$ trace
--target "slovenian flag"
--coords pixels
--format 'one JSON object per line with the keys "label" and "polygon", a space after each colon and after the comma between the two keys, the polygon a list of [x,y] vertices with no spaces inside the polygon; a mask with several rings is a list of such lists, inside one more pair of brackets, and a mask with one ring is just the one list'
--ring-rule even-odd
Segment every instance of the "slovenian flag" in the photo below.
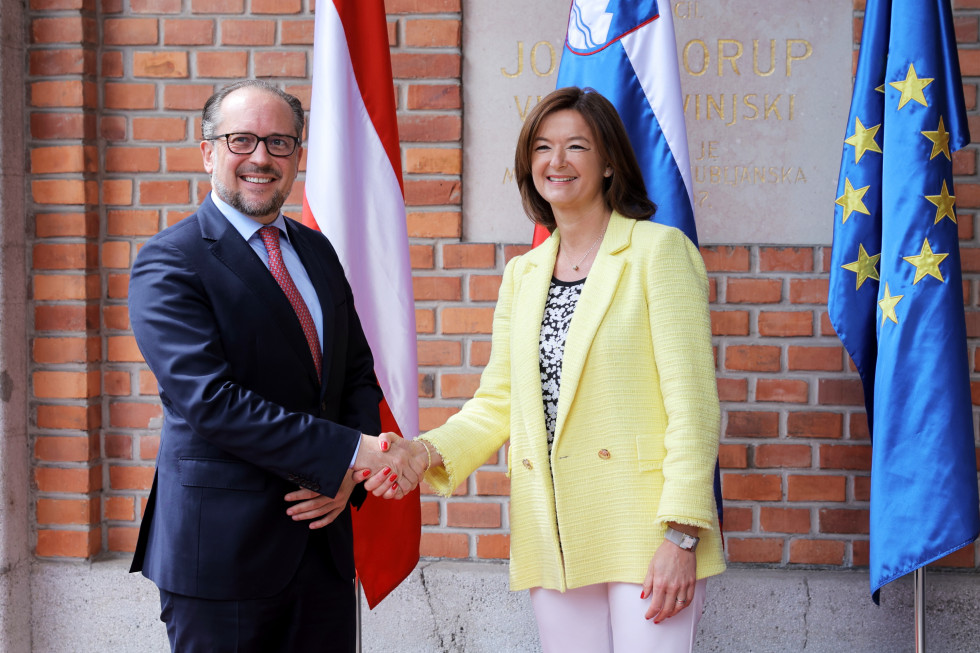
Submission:
{"label": "slovenian flag", "polygon": [[[381,407],[383,429],[412,437],[418,434],[418,411],[415,312],[388,39],[383,0],[334,0],[318,3],[315,17],[313,76],[303,222],[324,232],[336,249],[352,287],[356,308],[374,356],[377,377],[386,398]],[[355,564],[369,606],[373,608],[412,571],[418,562],[421,520],[418,488],[402,501],[387,501],[370,496],[353,515]]]}
{"label": "slovenian flag", "polygon": [[680,228],[697,246],[690,164],[674,33],[669,3],[652,0],[574,0],[571,6],[566,39],[557,80],[557,88],[572,86],[593,88],[612,102],[624,123],[643,173],[649,197],[658,207],[654,221]]}

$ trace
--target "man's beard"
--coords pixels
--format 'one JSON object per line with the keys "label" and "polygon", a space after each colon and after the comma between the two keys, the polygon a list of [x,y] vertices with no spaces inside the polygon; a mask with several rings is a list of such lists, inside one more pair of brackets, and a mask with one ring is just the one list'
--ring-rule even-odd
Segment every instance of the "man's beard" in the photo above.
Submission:
{"label": "man's beard", "polygon": [[248,217],[263,217],[273,214],[277,214],[287,198],[287,194],[282,189],[278,189],[273,196],[264,202],[252,201],[245,198],[241,191],[232,192],[220,181],[212,175],[211,183],[218,196],[225,202]]}

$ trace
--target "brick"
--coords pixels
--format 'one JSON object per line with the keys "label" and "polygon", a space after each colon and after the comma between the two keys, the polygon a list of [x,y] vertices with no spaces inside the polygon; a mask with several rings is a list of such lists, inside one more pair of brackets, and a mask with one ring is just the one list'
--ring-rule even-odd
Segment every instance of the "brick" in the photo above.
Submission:
{"label": "brick", "polygon": [[142,460],[148,460],[152,461],[156,459],[159,447],[159,435],[144,435],[139,438],[139,458]]}
{"label": "brick", "polygon": [[443,399],[458,398],[468,399],[472,397],[479,386],[480,375],[476,374],[443,374],[441,378],[441,395]]}
{"label": "brick", "polygon": [[728,411],[727,416],[727,422],[726,437],[757,437],[774,438],[779,436],[779,417],[777,413],[771,412],[741,411]]}
{"label": "brick", "polygon": [[777,303],[781,300],[782,288],[782,282],[774,279],[763,279],[729,278],[726,285],[726,299],[728,303],[752,303],[756,304],[771,303]]}
{"label": "brick", "polygon": [[748,448],[746,445],[734,444],[721,444],[719,447],[718,458],[720,467],[724,469],[746,469],[748,466]]}
{"label": "brick", "polygon": [[826,305],[828,295],[829,281],[826,279],[790,279],[789,298],[792,304],[815,304]]}
{"label": "brick", "polygon": [[868,510],[834,509],[826,508],[819,510],[819,528],[821,533],[844,534],[869,534],[869,514]]}
{"label": "brick", "polygon": [[86,494],[101,490],[101,466],[77,467],[66,468],[34,467],[34,479],[39,492],[48,492]]}
{"label": "brick", "polygon": [[113,241],[103,243],[101,261],[103,267],[110,268],[123,268],[127,269],[131,266],[130,242]]}
{"label": "brick", "polygon": [[772,538],[768,539],[754,538],[735,538],[729,537],[727,541],[727,557],[729,562],[742,563],[778,563],[782,561],[783,540]]}
{"label": "brick", "polygon": [[797,533],[801,534],[810,532],[810,511],[806,509],[792,508],[776,508],[763,506],[760,510],[760,525],[763,532],[784,533]]}
{"label": "brick", "polygon": [[77,236],[94,238],[98,235],[99,223],[98,215],[94,212],[79,212],[77,213],[41,213],[35,214],[35,235],[40,238]]}
{"label": "brick", "polygon": [[80,270],[93,269],[98,266],[97,257],[97,245],[90,243],[41,243],[34,246],[32,252],[33,270]]}
{"label": "brick", "polygon": [[94,87],[90,84],[84,84],[81,80],[38,81],[30,85],[30,101],[32,107],[92,107],[94,99]]}
{"label": "brick", "polygon": [[423,366],[458,366],[462,364],[462,346],[460,342],[449,340],[417,340],[417,349],[418,365]]}
{"label": "brick", "polygon": [[822,438],[840,439],[843,434],[843,417],[839,413],[823,412],[794,412],[787,415],[787,435],[791,437]]}
{"label": "brick", "polygon": [[406,114],[397,116],[399,135],[402,143],[423,142],[455,142],[460,140],[462,133],[462,126],[461,117],[457,115],[420,115]]}
{"label": "brick", "polygon": [[44,364],[81,363],[97,361],[101,356],[100,338],[94,337],[85,338],[81,337],[39,337],[34,339],[32,351],[34,362]]}
{"label": "brick", "polygon": [[806,445],[772,444],[761,444],[755,446],[753,460],[756,468],[806,468],[812,465],[812,452],[810,446]]}
{"label": "brick", "polygon": [[418,333],[423,334],[430,334],[435,332],[435,312],[430,309],[416,309],[415,313],[416,319],[416,328]]}
{"label": "brick", "polygon": [[718,377],[717,382],[719,400],[723,402],[743,402],[747,401],[748,395],[748,384],[747,379],[732,379]]}
{"label": "brick", "polygon": [[104,505],[104,515],[105,519],[113,521],[132,521],[135,517],[135,502],[133,497],[117,496],[110,496],[105,498]]}
{"label": "brick", "polygon": [[743,532],[752,530],[752,509],[748,508],[734,507],[729,505],[723,508],[722,529],[725,533],[732,532]]}
{"label": "brick", "polygon": [[839,444],[841,445],[821,445],[819,451],[820,469],[871,471],[871,445]]}
{"label": "brick", "polygon": [[441,110],[448,110],[461,109],[462,105],[460,84],[409,84],[406,95],[406,106],[410,111]]}
{"label": "brick", "polygon": [[36,423],[39,429],[47,429],[84,430],[101,428],[101,405],[83,406],[38,405],[36,411]]}
{"label": "brick", "polygon": [[97,172],[98,168],[98,150],[92,146],[71,145],[67,146],[41,147],[33,148],[30,153],[31,165],[31,172],[37,174]]}
{"label": "brick", "polygon": [[147,210],[109,210],[107,214],[107,233],[112,236],[153,236],[159,229],[159,212]]}
{"label": "brick", "polygon": [[814,253],[812,248],[785,248],[761,247],[759,251],[759,271],[764,272],[814,272]]}
{"label": "brick", "polygon": [[493,308],[474,308],[464,307],[462,308],[444,308],[441,313],[442,334],[491,334],[493,314]]}
{"label": "brick", "polygon": [[416,180],[410,179],[405,181],[405,204],[410,207],[445,205],[459,205],[461,198],[461,184],[459,180],[437,179]]}
{"label": "brick", "polygon": [[424,432],[438,427],[443,425],[449,417],[458,412],[459,408],[449,407],[420,407],[419,414],[420,430]]}
{"label": "brick", "polygon": [[725,352],[725,368],[729,370],[764,372],[775,372],[781,370],[780,355],[780,348],[775,346],[747,345],[735,345],[726,347]]}
{"label": "brick", "polygon": [[440,174],[457,175],[461,173],[462,159],[462,150],[458,148],[445,148],[427,147],[425,148],[404,148],[403,152],[405,159],[405,172],[420,174]]}
{"label": "brick", "polygon": [[36,505],[36,516],[38,525],[88,525],[98,523],[101,510],[99,498],[87,499],[61,499],[39,498]]}
{"label": "brick", "polygon": [[159,39],[159,31],[158,20],[154,18],[123,18],[121,19],[106,19],[103,23],[103,41],[105,45],[121,46],[130,45],[145,45],[156,44]]}
{"label": "brick", "polygon": [[414,19],[404,21],[405,45],[409,47],[459,47],[461,43],[461,27],[459,19]]}
{"label": "brick", "polygon": [[843,347],[829,347],[800,345],[796,346],[790,345],[787,350],[787,368],[791,371],[801,370],[810,371],[843,371]]}
{"label": "brick", "polygon": [[224,20],[221,24],[221,45],[256,46],[272,46],[275,41],[275,22],[270,20]]}
{"label": "brick", "polygon": [[446,504],[447,516],[447,526],[462,528],[499,528],[501,524],[501,505],[497,503],[477,503],[451,502]]}
{"label": "brick", "polygon": [[807,381],[794,379],[777,379],[759,378],[756,385],[756,400],[760,402],[774,402],[807,403],[809,394],[809,385]]}
{"label": "brick", "polygon": [[863,387],[859,379],[820,379],[818,387],[818,401],[822,405],[864,406]]}
{"label": "brick", "polygon": [[135,13],[144,14],[173,14],[180,13],[181,9],[181,0],[130,0],[130,10]]}
{"label": "brick", "polygon": [[38,436],[34,443],[34,455],[37,460],[47,462],[88,462],[97,458],[99,454],[99,443],[97,437],[87,436]]}
{"label": "brick", "polygon": [[46,306],[35,305],[34,312],[34,323],[36,331],[72,331],[97,328],[99,323],[98,314],[98,306],[94,305],[86,306],[56,305]]}
{"label": "brick", "polygon": [[470,275],[468,294],[470,300],[475,302],[482,301],[487,301],[496,302],[498,297],[499,288],[502,281],[502,276],[498,275]]}
{"label": "brick", "polygon": [[813,314],[808,311],[764,311],[759,314],[758,320],[759,332],[761,336],[772,337],[813,336]]}
{"label": "brick", "polygon": [[144,362],[139,350],[134,336],[127,335],[123,336],[108,336],[108,360],[112,362]]}
{"label": "brick", "polygon": [[150,489],[154,474],[154,466],[134,466],[112,465],[109,469],[110,488],[114,490],[146,490]]}
{"label": "brick", "polygon": [[158,395],[158,385],[155,376],[149,370],[141,370],[139,374],[139,393],[142,395]]}
{"label": "brick", "polygon": [[722,484],[723,498],[727,500],[762,501],[779,501],[782,497],[782,485],[780,476],[772,474],[743,474],[728,472],[722,475]]}
{"label": "brick", "polygon": [[420,549],[420,555],[424,557],[451,558],[464,558],[469,556],[469,548],[467,535],[460,533],[441,533],[423,532],[421,536]]}
{"label": "brick", "polygon": [[96,75],[95,53],[90,50],[78,48],[59,48],[54,50],[34,50],[29,53],[29,74],[33,76],[87,75]]}
{"label": "brick", "polygon": [[33,389],[35,397],[49,399],[80,399],[97,396],[99,388],[99,381],[98,372],[37,371],[33,375]]}
{"label": "brick", "polygon": [[152,147],[108,147],[105,154],[105,166],[107,172],[156,172],[160,170],[160,153],[158,148]]}
{"label": "brick", "polygon": [[76,15],[75,16],[44,18],[36,18],[31,21],[31,39],[34,44],[77,43],[95,44],[98,40],[98,32],[96,23],[93,19],[83,16]]}
{"label": "brick", "polygon": [[36,180],[31,182],[32,197],[36,203],[52,205],[59,204],[70,205],[74,204],[81,205],[97,205],[98,187],[94,182],[89,182],[79,179],[57,179],[55,180]]}
{"label": "brick", "polygon": [[853,497],[855,501],[866,502],[870,501],[870,476],[854,476],[854,490]]}
{"label": "brick", "polygon": [[485,471],[477,471],[475,475],[476,494],[480,496],[509,496],[510,492],[510,481],[505,472]]}
{"label": "brick", "polygon": [[277,14],[286,15],[299,13],[302,9],[302,5],[301,0],[252,0],[250,7],[253,14]]}
{"label": "brick", "polygon": [[129,372],[119,371],[106,371],[103,375],[103,394],[111,396],[129,396],[131,393],[131,380]]}
{"label": "brick", "polygon": [[96,555],[101,547],[101,530],[96,528],[83,530],[60,530],[38,529],[36,551],[37,555],[43,557],[58,557],[85,558]]}
{"label": "brick", "polygon": [[[214,93],[214,87],[209,85],[199,85],[177,84],[170,83],[164,86],[164,99],[163,108],[169,110],[180,110],[201,111],[206,101]],[[199,129],[195,134],[200,135]]]}
{"label": "brick", "polygon": [[714,247],[704,247],[700,250],[707,269],[710,273],[719,272],[746,272],[750,270],[751,261],[749,247],[730,247],[716,246]]}
{"label": "brick", "polygon": [[199,147],[180,147],[178,148],[166,148],[164,154],[166,166],[168,172],[204,172],[203,161],[201,151]]}
{"label": "brick", "polygon": [[164,204],[187,204],[190,200],[190,189],[188,181],[140,181],[139,186],[140,201],[143,205]]}
{"label": "brick", "polygon": [[493,268],[495,264],[495,246],[491,244],[447,244],[442,248],[443,268],[448,269],[471,268]]}
{"label": "brick", "polygon": [[440,503],[437,501],[421,501],[421,523],[423,526],[428,525],[438,526],[440,522]]}
{"label": "brick", "polygon": [[152,109],[156,108],[156,86],[151,84],[123,83],[111,82],[104,85],[104,97],[105,107],[109,109],[129,110]]}
{"label": "brick", "polygon": [[489,361],[491,346],[491,341],[472,341],[470,347],[469,364],[475,367],[484,367]]}
{"label": "brick", "polygon": [[123,434],[109,433],[104,436],[104,450],[106,458],[128,460],[133,459],[133,437],[129,435]]}
{"label": "brick", "polygon": [[385,0],[384,5],[387,14],[436,13],[445,13],[460,12],[462,0]]}
{"label": "brick", "polygon": [[414,297],[415,301],[435,301],[439,300],[458,301],[462,298],[461,277],[431,276],[417,276],[412,279]]}
{"label": "brick", "polygon": [[131,552],[135,551],[139,529],[136,527],[121,527],[115,526],[107,528],[107,547],[109,551],[118,552]]}
{"label": "brick", "polygon": [[187,78],[189,74],[188,52],[161,51],[157,52],[133,52],[133,76],[138,77],[165,78]]}
{"label": "brick", "polygon": [[155,425],[159,426],[162,410],[159,404],[153,403],[127,402],[115,402],[110,405],[109,410],[110,425],[114,427],[143,429],[150,428]]}
{"label": "brick", "polygon": [[75,275],[39,274],[34,276],[33,288],[34,292],[34,299],[39,301],[78,300],[91,299],[99,296],[99,279],[97,275]]}
{"label": "brick", "polygon": [[191,10],[193,13],[214,14],[240,14],[244,12],[244,0],[191,0]]}
{"label": "brick", "polygon": [[197,76],[203,78],[239,78],[247,76],[248,56],[247,51],[232,51],[223,50],[219,51],[208,51],[195,53]]}
{"label": "brick", "polygon": [[125,70],[122,51],[108,51],[101,54],[101,76],[104,78],[124,78]]}
{"label": "brick", "polygon": [[487,534],[487,535],[477,535],[477,557],[483,559],[508,559],[510,554],[509,538],[509,534]]}
{"label": "brick", "polygon": [[290,21],[280,21],[281,41],[282,45],[313,45],[314,24],[314,20],[290,20]]}
{"label": "brick", "polygon": [[749,335],[749,313],[746,311],[720,311],[712,310],[710,315],[711,323],[712,335],[719,336],[727,335],[730,336],[745,336]]}
{"label": "brick", "polygon": [[839,566],[843,564],[846,548],[845,543],[833,540],[810,540],[794,540],[790,542],[789,562],[793,564],[826,565],[835,565]]}
{"label": "brick", "polygon": [[68,114],[60,113],[33,113],[30,117],[30,134],[37,139],[94,139],[96,135],[96,124],[94,115],[77,113]]}
{"label": "brick", "polygon": [[800,502],[816,502],[823,501],[844,502],[846,498],[846,478],[842,476],[814,475],[788,475],[787,480],[787,497],[789,501]]}
{"label": "brick", "polygon": [[394,79],[458,79],[461,75],[461,55],[454,53],[417,53],[391,52],[392,75]]}
{"label": "brick", "polygon": [[199,19],[164,19],[163,24],[163,44],[169,46],[211,45],[214,43],[215,29],[214,21]]}
{"label": "brick", "polygon": [[283,51],[273,52],[253,52],[253,69],[255,77],[287,77],[302,78],[307,76],[307,52]]}

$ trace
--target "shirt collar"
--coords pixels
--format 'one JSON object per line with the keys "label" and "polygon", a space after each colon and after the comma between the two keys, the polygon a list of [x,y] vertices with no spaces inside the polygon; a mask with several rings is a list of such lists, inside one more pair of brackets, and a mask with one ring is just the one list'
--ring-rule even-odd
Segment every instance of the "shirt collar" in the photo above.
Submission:
{"label": "shirt collar", "polygon": [[[263,225],[251,218],[245,215],[224,201],[212,189],[211,194],[211,198],[216,207],[229,222],[242,236],[247,241],[251,239]],[[270,224],[277,227],[281,231],[281,236],[285,236],[288,241],[288,234],[283,214],[280,212],[274,221]]]}

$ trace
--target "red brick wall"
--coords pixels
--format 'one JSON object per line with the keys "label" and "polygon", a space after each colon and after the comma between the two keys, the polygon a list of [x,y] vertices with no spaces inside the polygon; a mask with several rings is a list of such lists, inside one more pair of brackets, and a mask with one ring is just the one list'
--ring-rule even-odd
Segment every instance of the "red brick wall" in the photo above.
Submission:
{"label": "red brick wall", "polygon": [[[161,413],[152,376],[143,365],[130,332],[126,304],[128,269],[141,243],[158,230],[187,216],[210,189],[198,151],[199,110],[214,88],[245,75],[273,79],[308,103],[313,18],[309,0],[130,0],[127,11],[119,0],[31,0],[28,74],[30,175],[32,326],[31,415],[38,556],[82,558],[132,550],[139,517],[151,479]],[[859,382],[825,316],[830,248],[735,245],[703,248],[709,272],[723,422],[721,457],[729,560],[738,563],[848,567],[867,564],[869,444]],[[504,263],[528,246],[461,242],[461,0],[386,0],[400,129],[417,314],[421,428],[437,427],[473,393],[488,355],[492,312]],[[424,495],[422,555],[452,558],[506,558],[508,549],[507,480],[502,452],[487,462],[450,500]],[[974,230],[980,192],[973,145],[955,156],[971,366],[980,372],[980,252]],[[956,0],[956,21],[971,127],[980,135],[977,101],[979,0]],[[945,560],[951,566],[976,567],[976,546]],[[297,183],[286,210],[297,214],[303,183]],[[855,38],[859,35],[862,1],[856,1]],[[974,382],[974,404],[980,404],[980,382]],[[829,206],[812,218],[830,220]]]}

